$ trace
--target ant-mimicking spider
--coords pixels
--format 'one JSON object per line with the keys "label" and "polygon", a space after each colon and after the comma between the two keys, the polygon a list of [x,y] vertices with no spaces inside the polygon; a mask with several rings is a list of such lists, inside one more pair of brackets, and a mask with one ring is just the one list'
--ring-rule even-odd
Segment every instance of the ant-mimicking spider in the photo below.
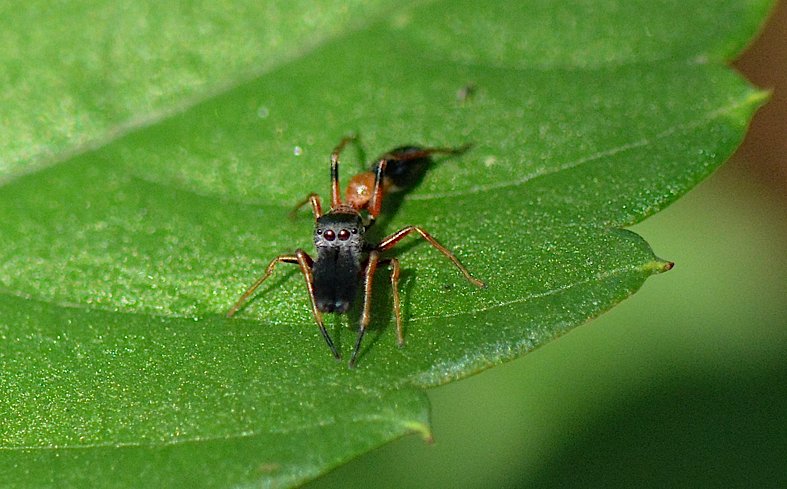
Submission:
{"label": "ant-mimicking spider", "polygon": [[[313,259],[302,249],[296,249],[295,253],[280,255],[272,260],[261,277],[249,287],[227,313],[227,317],[232,317],[261,284],[269,277],[278,263],[298,264],[304,277],[311,304],[312,314],[329,348],[336,359],[341,358],[324,325],[322,313],[344,313],[352,306],[360,281],[363,288],[363,304],[360,319],[360,328],[349,364],[350,368],[355,365],[364,335],[371,319],[371,300],[373,277],[379,265],[391,266],[391,281],[393,292],[393,309],[396,317],[397,339],[400,346],[404,343],[398,288],[400,265],[396,258],[381,258],[381,254],[390,249],[410,233],[417,233],[453,263],[470,283],[479,287],[485,287],[484,283],[472,276],[451,251],[442,245],[420,226],[406,226],[375,244],[366,241],[365,233],[373,224],[380,212],[384,195],[388,192],[404,189],[420,180],[428,165],[432,154],[457,154],[465,151],[469,146],[457,148],[423,148],[415,146],[403,146],[381,156],[369,171],[354,176],[346,190],[346,203],[342,203],[339,181],[339,156],[346,145],[355,137],[344,137],[331,154],[331,208],[323,215],[321,197],[314,192],[296,206],[296,210],[310,202],[315,219],[314,243],[317,250],[317,258]],[[367,211],[367,223],[361,216],[363,210]]]}

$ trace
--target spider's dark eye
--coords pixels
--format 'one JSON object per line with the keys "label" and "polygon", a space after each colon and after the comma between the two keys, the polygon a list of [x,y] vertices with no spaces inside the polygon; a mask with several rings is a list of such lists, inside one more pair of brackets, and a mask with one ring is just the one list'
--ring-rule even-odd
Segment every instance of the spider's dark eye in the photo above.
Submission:
{"label": "spider's dark eye", "polygon": [[352,234],[357,234],[358,230],[357,228],[354,228],[351,230]]}
{"label": "spider's dark eye", "polygon": [[350,238],[350,233],[347,229],[343,229],[339,231],[338,236],[340,240],[344,241]]}
{"label": "spider's dark eye", "polygon": [[336,237],[336,235],[334,231],[330,229],[329,229],[324,232],[323,236],[325,240],[329,241],[333,241]]}

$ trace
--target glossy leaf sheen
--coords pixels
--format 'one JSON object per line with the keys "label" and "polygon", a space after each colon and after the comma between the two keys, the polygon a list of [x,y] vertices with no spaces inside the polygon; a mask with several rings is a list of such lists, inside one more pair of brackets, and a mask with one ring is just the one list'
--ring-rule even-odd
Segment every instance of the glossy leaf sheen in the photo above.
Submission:
{"label": "glossy leaf sheen", "polygon": [[[476,3],[436,2],[387,12],[367,2],[364,18],[326,7],[314,13],[319,24],[332,26],[321,38],[310,37],[314,29],[283,29],[300,18],[250,5],[242,12],[147,12],[144,8],[106,15],[132,25],[149,18],[167,25],[173,35],[140,40],[151,63],[106,79],[102,68],[81,76],[59,64],[20,59],[18,71],[62,78],[67,96],[81,101],[49,123],[20,126],[25,139],[3,142],[5,184],[0,189],[0,372],[0,481],[4,487],[77,486],[141,487],[263,485],[285,486],[309,479],[353,456],[408,432],[430,436],[427,399],[421,389],[454,380],[523,354],[599,314],[637,290],[648,276],[668,268],[639,236],[621,229],[662,209],[718,167],[738,145],[750,116],[764,98],[722,64],[749,40],[769,5],[766,1],[691,4],[531,2],[526,9]],[[372,327],[356,370],[333,361],[310,316],[303,283],[297,268],[284,264],[235,319],[224,319],[226,310],[275,255],[311,246],[312,220],[306,211],[292,222],[284,218],[295,202],[313,190],[328,196],[328,154],[337,141],[348,132],[358,132],[362,144],[345,152],[341,170],[345,179],[365,166],[358,153],[370,157],[401,144],[457,145],[473,142],[473,149],[460,157],[439,158],[422,183],[403,199],[391,199],[376,232],[391,232],[406,224],[423,224],[490,287],[475,290],[437,252],[416,240],[399,247],[407,346],[396,348],[387,271],[376,277]],[[119,30],[117,45],[76,40],[76,64],[110,63],[140,55],[130,44],[139,30]],[[348,358],[358,311],[329,321],[329,331]],[[19,114],[36,111],[41,101],[11,90],[10,107]],[[184,45],[181,38],[197,23],[209,34]],[[245,28],[263,36],[242,45],[234,36]],[[53,158],[61,162],[21,177],[21,173]],[[476,88],[467,100],[459,100],[456,93],[469,84]],[[118,139],[139,119],[149,123]],[[95,148],[66,157],[87,143]],[[91,21],[75,14],[74,26]],[[23,39],[24,21],[14,31]]]}

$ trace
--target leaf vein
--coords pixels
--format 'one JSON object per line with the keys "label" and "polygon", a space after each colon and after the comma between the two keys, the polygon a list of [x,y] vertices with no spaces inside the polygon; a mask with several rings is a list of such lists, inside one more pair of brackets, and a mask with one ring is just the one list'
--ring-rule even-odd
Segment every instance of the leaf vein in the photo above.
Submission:
{"label": "leaf vein", "polygon": [[435,200],[482,193],[520,186],[540,177],[546,177],[559,172],[573,169],[589,163],[620,154],[628,151],[645,147],[657,141],[662,140],[680,131],[696,129],[736,110],[750,103],[748,98],[706,113],[701,117],[683,124],[677,124],[651,137],[642,139],[618,146],[606,149],[593,154],[560,164],[553,167],[534,171],[519,179],[475,186],[466,189],[447,192],[440,192],[425,194],[415,194],[407,198],[413,200]]}

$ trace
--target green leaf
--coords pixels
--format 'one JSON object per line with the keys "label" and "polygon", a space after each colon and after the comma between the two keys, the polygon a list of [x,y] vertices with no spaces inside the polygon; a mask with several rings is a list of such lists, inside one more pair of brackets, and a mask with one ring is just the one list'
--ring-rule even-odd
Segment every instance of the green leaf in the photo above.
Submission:
{"label": "green leaf", "polygon": [[[6,76],[9,112],[20,119],[0,148],[6,182],[0,189],[0,414],[0,481],[4,486],[223,487],[234,485],[288,486],[314,477],[357,454],[409,432],[431,437],[424,388],[461,378],[526,353],[608,309],[637,290],[648,276],[669,268],[638,235],[622,229],[664,208],[722,164],[740,141],[750,116],[765,98],[722,64],[751,38],[771,1],[699,3],[533,2],[524,7],[439,1],[389,12],[369,2],[344,10],[325,2],[322,8],[215,4],[185,11],[137,2],[122,8],[85,3],[69,12],[68,30],[56,23],[61,11],[25,10],[10,20],[3,37],[40,50],[22,59],[5,41],[4,56],[17,62]],[[376,278],[372,325],[356,370],[333,360],[311,319],[303,281],[295,267],[283,264],[234,320],[223,314],[275,255],[311,246],[312,221],[305,212],[292,222],[284,216],[309,191],[328,192],[328,153],[344,134],[358,132],[361,148],[343,154],[343,180],[363,167],[359,153],[373,156],[401,144],[475,145],[464,155],[439,159],[421,184],[402,199],[392,198],[376,232],[391,232],[406,224],[424,225],[490,287],[474,289],[438,252],[417,241],[398,247],[407,346],[396,348],[387,272]],[[347,358],[354,339],[358,311],[328,322],[331,334]],[[456,95],[469,85],[475,88],[464,101]]]}
{"label": "green leaf", "polygon": [[42,165],[65,160],[75,153],[106,144],[109,140],[183,110],[234,85],[259,76],[305,54],[320,45],[387,15],[390,9],[382,0],[321,0],[319,4],[305,0],[275,0],[238,2],[195,0],[188,2],[119,1],[74,0],[55,4],[47,0],[11,1],[0,6],[0,58],[2,62],[0,104],[4,109],[0,124],[0,181]]}

